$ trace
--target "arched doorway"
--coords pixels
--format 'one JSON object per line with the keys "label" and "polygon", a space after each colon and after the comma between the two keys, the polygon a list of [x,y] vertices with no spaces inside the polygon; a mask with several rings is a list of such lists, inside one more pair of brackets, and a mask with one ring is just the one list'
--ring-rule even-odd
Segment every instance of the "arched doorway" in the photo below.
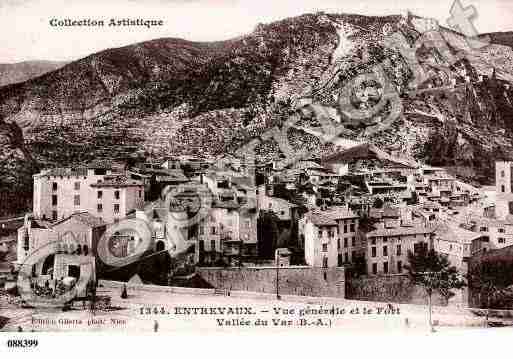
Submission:
{"label": "arched doorway", "polygon": [[158,241],[156,244],[156,252],[161,252],[165,250],[165,245],[163,241]]}
{"label": "arched doorway", "polygon": [[73,277],[77,279],[77,281],[80,277],[80,266],[74,265],[70,265],[68,268],[68,275],[69,277]]}
{"label": "arched doorway", "polygon": [[44,275],[48,275],[50,270],[54,271],[53,270],[55,261],[55,257],[54,254],[50,254],[50,255],[46,257],[43,263],[41,274]]}

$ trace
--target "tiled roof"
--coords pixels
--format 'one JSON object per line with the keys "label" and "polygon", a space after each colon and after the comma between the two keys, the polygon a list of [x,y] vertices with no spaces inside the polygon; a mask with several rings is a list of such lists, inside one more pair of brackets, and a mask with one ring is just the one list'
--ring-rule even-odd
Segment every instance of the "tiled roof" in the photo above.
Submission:
{"label": "tiled roof", "polygon": [[113,164],[112,160],[104,159],[97,159],[87,164],[87,168],[96,169],[111,169],[113,168]]}
{"label": "tiled roof", "polygon": [[308,216],[311,221],[315,224],[319,226],[332,226],[337,225],[337,220],[344,219],[358,218],[358,215],[354,214],[351,210],[344,207],[333,207],[329,209],[324,211],[315,211],[311,212]]}
{"label": "tiled roof", "polygon": [[388,236],[386,237],[395,236],[403,236],[421,234],[428,234],[433,233],[434,229],[423,226],[415,226],[413,227],[403,227],[379,229],[367,233],[367,237],[381,237]]}
{"label": "tiled roof", "polygon": [[501,227],[507,225],[513,225],[513,217],[512,215],[508,215],[503,219],[499,219],[482,217],[478,217],[474,216],[470,218],[470,222],[471,222],[478,226],[485,225],[483,226]]}
{"label": "tiled roof", "polygon": [[97,183],[91,184],[92,187],[126,187],[139,186],[143,186],[143,183],[140,181],[131,179],[125,176],[106,176],[103,181],[101,181]]}
{"label": "tiled roof", "polygon": [[390,218],[391,217],[400,217],[400,212],[399,208],[389,207],[385,208],[384,208],[382,216]]}
{"label": "tiled roof", "polygon": [[444,224],[437,227],[435,231],[438,239],[450,242],[454,242],[462,244],[471,244],[473,240],[480,238],[482,234],[470,231],[455,225],[450,225]]}
{"label": "tiled roof", "polygon": [[67,221],[72,218],[73,218],[88,226],[93,228],[106,225],[102,218],[96,217],[87,212],[77,212],[70,215],[70,216],[55,223],[51,226],[53,227]]}
{"label": "tiled roof", "polygon": [[226,201],[221,201],[217,200],[212,203],[212,207],[215,208],[233,209],[237,209],[241,207],[240,206],[236,201],[232,200]]}
{"label": "tiled roof", "polygon": [[72,176],[87,176],[87,168],[85,167],[71,167],[67,168],[54,168],[43,171],[39,174],[42,175],[58,177],[63,176],[61,177]]}
{"label": "tiled roof", "polygon": [[313,161],[298,161],[298,162],[294,164],[293,168],[296,169],[324,169],[324,167]]}
{"label": "tiled roof", "polygon": [[369,211],[369,215],[371,218],[380,219],[381,219],[383,214],[383,210],[381,209],[375,208],[371,208]]}
{"label": "tiled roof", "polygon": [[[330,155],[323,159],[323,163],[330,163],[342,161],[346,161],[347,162],[360,159],[376,159],[394,164],[391,166],[397,166],[411,168],[418,168],[418,165],[412,161],[410,161],[392,156],[373,145],[368,143],[364,143],[335,153]],[[389,164],[387,167],[391,167]]]}
{"label": "tiled roof", "polygon": [[172,169],[168,170],[167,170],[160,172],[162,173],[157,174],[156,179],[157,181],[164,182],[186,182],[189,180],[188,179],[184,174],[182,170]]}

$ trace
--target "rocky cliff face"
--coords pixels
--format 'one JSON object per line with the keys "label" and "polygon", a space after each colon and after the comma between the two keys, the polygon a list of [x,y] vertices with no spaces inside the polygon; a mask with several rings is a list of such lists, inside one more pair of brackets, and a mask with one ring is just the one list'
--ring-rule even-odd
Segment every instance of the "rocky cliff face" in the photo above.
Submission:
{"label": "rocky cliff face", "polygon": [[[173,154],[218,154],[236,149],[274,126],[279,126],[292,116],[296,116],[296,126],[288,131],[288,139],[295,149],[309,149],[316,155],[358,141],[370,141],[404,157],[421,159],[433,164],[463,168],[473,177],[482,176],[484,180],[490,169],[492,156],[506,156],[511,152],[512,110],[513,93],[509,84],[513,79],[513,51],[505,34],[491,39],[498,42],[480,50],[466,50],[465,57],[455,62],[447,58],[466,47],[462,36],[441,28],[445,46],[416,45],[428,21],[412,17],[371,17],[317,13],[305,15],[266,25],[258,25],[252,34],[225,42],[195,43],[177,39],[161,39],[98,53],[26,82],[0,88],[0,191],[4,197],[15,191],[30,191],[31,173],[39,168],[91,160],[95,157],[125,157],[146,152],[158,157]],[[324,144],[319,139],[323,133],[319,124],[326,118],[344,128],[339,136]],[[278,157],[281,153],[275,140],[266,140],[255,149],[260,160]],[[415,87],[411,86],[418,68],[410,66],[408,57],[413,52],[428,79]]]}

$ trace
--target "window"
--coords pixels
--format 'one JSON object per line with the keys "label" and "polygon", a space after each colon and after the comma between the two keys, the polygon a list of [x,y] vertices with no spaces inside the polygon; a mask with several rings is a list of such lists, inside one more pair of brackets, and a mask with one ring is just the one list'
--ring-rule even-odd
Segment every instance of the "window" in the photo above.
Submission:
{"label": "window", "polygon": [[402,254],[402,248],[400,244],[398,245],[397,246],[397,256],[401,256]]}
{"label": "window", "polygon": [[414,253],[416,254],[422,251],[427,252],[427,247],[428,247],[427,243],[421,242],[419,243],[415,243],[414,246]]}
{"label": "window", "polygon": [[74,204],[75,206],[79,206],[80,204],[80,195],[75,195],[74,198]]}
{"label": "window", "polygon": [[217,233],[216,228],[217,227],[213,226],[211,227],[211,231],[210,231],[212,235],[216,235]]}
{"label": "window", "polygon": [[349,257],[348,253],[345,253],[344,256],[345,263],[349,263]]}
{"label": "window", "polygon": [[52,211],[52,220],[56,221],[58,217],[58,215],[57,211]]}
{"label": "window", "polygon": [[483,232],[488,232],[488,228],[486,227],[480,227],[480,231]]}
{"label": "window", "polygon": [[23,248],[26,252],[27,251],[30,249],[30,238],[27,232],[24,237],[24,244]]}
{"label": "window", "polygon": [[327,257],[323,257],[323,267],[326,268],[328,267],[328,259]]}
{"label": "window", "polygon": [[498,231],[500,233],[505,233],[505,230],[503,228],[499,228]]}
{"label": "window", "polygon": [[80,190],[80,182],[75,182],[74,185],[74,189],[76,190]]}
{"label": "window", "polygon": [[357,246],[356,245],[356,242],[355,237],[352,237],[352,241],[351,242],[353,247]]}
{"label": "window", "polygon": [[57,195],[52,195],[52,204],[53,206],[57,206]]}
{"label": "window", "polygon": [[383,246],[383,256],[387,257],[388,255],[388,248],[387,246]]}
{"label": "window", "polygon": [[383,243],[387,243],[388,239],[387,237],[383,237]]}
{"label": "window", "polygon": [[204,227],[202,224],[199,228],[199,233],[200,235],[204,235]]}
{"label": "window", "polygon": [[216,250],[216,242],[215,240],[211,240],[211,250],[214,251]]}
{"label": "window", "polygon": [[338,265],[339,267],[343,265],[343,263],[342,254],[339,254],[338,257]]}
{"label": "window", "polygon": [[377,254],[376,247],[372,247],[371,250],[371,257],[375,258]]}
{"label": "window", "polygon": [[345,224],[344,227],[344,233],[347,233],[348,229],[347,224]]}
{"label": "window", "polygon": [[377,263],[373,263],[372,266],[372,272],[373,274],[377,274]]}
{"label": "window", "polygon": [[372,238],[371,241],[371,243],[372,245],[376,245],[376,238]]}
{"label": "window", "polygon": [[97,211],[99,212],[103,212],[103,207],[101,203],[100,203],[98,204],[97,205]]}
{"label": "window", "polygon": [[505,172],[503,169],[501,172],[501,177],[504,178],[505,176]]}
{"label": "window", "polygon": [[322,237],[323,233],[322,230],[319,230],[318,232],[318,236],[319,238]]}
{"label": "window", "polygon": [[505,238],[498,238],[498,243],[502,244],[506,243],[506,242]]}
{"label": "window", "polygon": [[344,238],[344,248],[347,248],[348,246],[348,238]]}
{"label": "window", "polygon": [[52,189],[53,191],[57,191],[58,186],[56,182],[53,182],[52,185]]}
{"label": "window", "polygon": [[505,193],[505,185],[501,185],[501,192],[504,193]]}
{"label": "window", "polygon": [[350,232],[355,232],[355,224],[350,224]]}
{"label": "window", "polygon": [[142,191],[140,190],[139,189],[138,194],[139,198],[143,197],[142,196]]}
{"label": "window", "polygon": [[102,191],[98,191],[97,194],[97,198],[100,199],[103,197],[103,192]]}
{"label": "window", "polygon": [[388,274],[389,270],[389,264],[388,262],[384,262],[383,265],[383,272],[386,274]]}
{"label": "window", "polygon": [[339,239],[338,237],[337,242],[337,248],[340,249],[341,247],[340,237]]}
{"label": "window", "polygon": [[328,250],[328,245],[326,244],[322,244],[322,252],[327,252]]}
{"label": "window", "polygon": [[335,232],[334,234],[334,230],[330,230],[329,232],[329,236],[330,238],[334,238]]}
{"label": "window", "polygon": [[402,261],[398,261],[397,264],[397,271],[398,273],[402,273]]}
{"label": "window", "polygon": [[116,200],[119,200],[120,198],[120,193],[117,189],[114,193],[114,196]]}
{"label": "window", "polygon": [[114,213],[119,213],[120,209],[120,208],[119,204],[114,204]]}

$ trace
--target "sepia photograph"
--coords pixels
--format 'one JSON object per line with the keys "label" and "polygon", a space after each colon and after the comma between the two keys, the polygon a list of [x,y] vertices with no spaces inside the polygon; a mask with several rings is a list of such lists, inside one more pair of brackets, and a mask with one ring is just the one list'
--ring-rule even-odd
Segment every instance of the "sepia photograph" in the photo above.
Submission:
{"label": "sepia photograph", "polygon": [[159,335],[221,333],[265,333],[412,334],[430,338],[467,332],[498,333],[513,329],[513,22],[513,2],[505,0],[369,1],[318,0],[280,1],[213,0],[85,1],[2,0],[0,7],[0,189],[0,331],[5,351],[37,351],[44,333]]}

